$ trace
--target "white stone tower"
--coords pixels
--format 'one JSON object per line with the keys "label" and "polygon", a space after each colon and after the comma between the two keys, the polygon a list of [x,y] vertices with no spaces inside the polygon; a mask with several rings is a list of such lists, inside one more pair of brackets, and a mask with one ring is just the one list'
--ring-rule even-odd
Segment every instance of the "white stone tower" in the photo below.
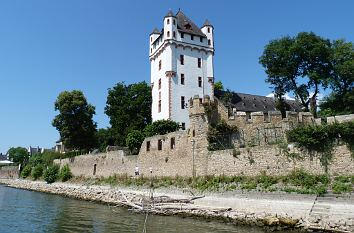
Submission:
{"label": "white stone tower", "polygon": [[149,56],[151,64],[152,110],[152,120],[169,119],[180,123],[183,129],[189,127],[188,107],[189,101],[195,95],[202,97],[208,95],[213,100],[213,87],[214,83],[213,66],[214,45],[213,34],[213,27],[207,19],[201,29],[197,26],[180,11],[175,16],[170,10],[164,18],[162,31],[155,29],[150,35],[150,47]]}

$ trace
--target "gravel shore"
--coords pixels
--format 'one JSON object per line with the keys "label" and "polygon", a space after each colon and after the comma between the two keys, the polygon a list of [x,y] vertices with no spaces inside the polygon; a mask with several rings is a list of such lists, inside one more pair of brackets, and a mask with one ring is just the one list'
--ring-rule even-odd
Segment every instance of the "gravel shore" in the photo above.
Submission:
{"label": "gravel shore", "polygon": [[[194,200],[189,203],[176,203],[154,206],[153,213],[164,215],[175,215],[201,217],[208,219],[216,219],[236,224],[248,225],[264,227],[276,230],[291,228],[301,229],[305,231],[338,232],[354,232],[354,197],[349,195],[340,197],[328,195],[324,197],[317,197],[314,195],[303,195],[260,193],[208,193],[202,198]],[[62,195],[68,197],[120,206],[126,206],[130,208],[136,203],[142,200],[151,200],[151,194],[149,189],[138,189],[127,187],[119,187],[101,186],[85,184],[67,183],[59,183],[47,184],[42,181],[33,181],[18,179],[0,179],[0,183],[7,185],[11,187]],[[176,199],[188,199],[193,198],[192,194],[183,190],[165,188],[165,189],[154,190],[153,194],[154,198],[165,197]]]}

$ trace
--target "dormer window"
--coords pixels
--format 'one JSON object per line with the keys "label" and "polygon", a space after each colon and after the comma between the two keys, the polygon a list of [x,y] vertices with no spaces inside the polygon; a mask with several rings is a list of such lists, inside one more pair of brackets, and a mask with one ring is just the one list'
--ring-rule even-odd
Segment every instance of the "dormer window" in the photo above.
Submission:
{"label": "dormer window", "polygon": [[184,25],[185,29],[190,30],[191,30],[191,25],[188,23]]}

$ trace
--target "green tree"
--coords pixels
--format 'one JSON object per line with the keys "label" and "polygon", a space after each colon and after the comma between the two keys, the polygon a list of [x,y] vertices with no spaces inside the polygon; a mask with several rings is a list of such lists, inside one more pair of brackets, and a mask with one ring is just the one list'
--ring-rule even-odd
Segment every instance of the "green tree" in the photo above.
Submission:
{"label": "green tree", "polygon": [[141,131],[137,130],[131,130],[133,131],[129,132],[126,138],[126,144],[131,152],[134,154],[136,154],[138,153],[142,143],[144,141],[145,137],[143,133]]}
{"label": "green tree", "polygon": [[65,91],[60,93],[55,103],[55,110],[60,112],[54,119],[52,123],[54,127],[56,127],[60,134],[61,139],[63,142],[66,148],[73,149],[93,149],[96,145],[95,135],[96,131],[96,124],[92,119],[95,112],[95,107],[88,103],[84,95],[81,91],[77,90],[70,91]]}
{"label": "green tree", "polygon": [[[315,116],[317,106],[316,99],[321,88],[326,88],[333,69],[331,61],[332,50],[330,41],[319,36],[311,32],[301,32],[295,37],[284,37],[276,40],[272,40],[266,47],[259,61],[265,69],[268,76],[266,80],[278,95],[282,95],[287,92],[293,92],[308,112],[311,109]],[[313,94],[309,99],[311,91]]]}
{"label": "green tree", "polygon": [[167,134],[167,133],[176,131],[179,129],[179,125],[178,123],[171,120],[159,120],[147,125],[144,129],[144,133],[146,137],[150,137],[156,135],[162,135]]}
{"label": "green tree", "polygon": [[61,181],[65,182],[72,178],[72,174],[70,169],[67,163],[66,165],[65,165],[61,168],[59,173],[59,177],[61,180]]}
{"label": "green tree", "polygon": [[99,149],[101,152],[105,152],[107,147],[107,146],[111,146],[115,145],[115,137],[112,129],[110,128],[102,129],[104,128],[102,128],[97,131],[96,136],[98,144]]}
{"label": "green tree", "polygon": [[60,169],[58,165],[53,165],[49,166],[47,170],[44,173],[44,180],[49,184],[53,183],[58,179],[59,173],[59,169]]}
{"label": "green tree", "polygon": [[27,149],[22,147],[13,147],[8,150],[9,159],[13,162],[17,163],[24,164],[28,162],[29,155]]}
{"label": "green tree", "polygon": [[214,90],[219,91],[223,91],[224,89],[223,83],[220,81],[218,81],[214,83]]}
{"label": "green tree", "polygon": [[332,77],[329,82],[332,89],[332,93],[324,99],[320,106],[321,110],[321,115],[330,115],[345,114],[354,113],[354,47],[352,43],[341,40],[337,40],[333,42],[333,49],[332,62],[334,70]]}
{"label": "green tree", "polygon": [[108,95],[105,109],[105,113],[109,116],[112,129],[115,138],[114,141],[115,145],[119,145],[124,146],[126,142],[126,137],[129,132],[133,130],[140,130],[142,129],[151,122],[151,106],[152,104],[151,89],[145,81],[144,82],[134,83],[136,84],[125,85],[124,82],[117,83],[113,88],[108,90]]}

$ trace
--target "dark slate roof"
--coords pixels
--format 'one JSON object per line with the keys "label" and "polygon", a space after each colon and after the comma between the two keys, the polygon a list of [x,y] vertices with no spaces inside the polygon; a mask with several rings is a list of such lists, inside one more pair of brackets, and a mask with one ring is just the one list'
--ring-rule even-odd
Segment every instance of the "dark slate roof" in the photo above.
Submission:
{"label": "dark slate roof", "polygon": [[212,27],[211,23],[207,20],[209,19],[206,19],[203,25],[203,27],[207,26],[211,26]]}
{"label": "dark slate roof", "polygon": [[[194,24],[190,19],[186,17],[182,11],[178,11],[177,15],[176,13],[177,23],[177,27],[179,31],[191,34],[196,35],[203,37],[207,37],[206,36],[197,25]],[[190,24],[190,29],[186,28],[186,25]]]}
{"label": "dark slate roof", "polygon": [[[236,111],[253,112],[264,112],[273,111],[277,110],[275,104],[275,100],[274,98],[256,95],[246,94],[242,93],[230,92],[232,94],[230,107],[235,108],[236,108]],[[286,100],[286,103],[288,103],[290,107],[289,111],[294,111],[299,112],[302,110],[302,106],[299,102],[291,100]],[[223,101],[223,96],[228,92],[224,91],[221,91],[215,90],[215,95],[219,100]]]}

